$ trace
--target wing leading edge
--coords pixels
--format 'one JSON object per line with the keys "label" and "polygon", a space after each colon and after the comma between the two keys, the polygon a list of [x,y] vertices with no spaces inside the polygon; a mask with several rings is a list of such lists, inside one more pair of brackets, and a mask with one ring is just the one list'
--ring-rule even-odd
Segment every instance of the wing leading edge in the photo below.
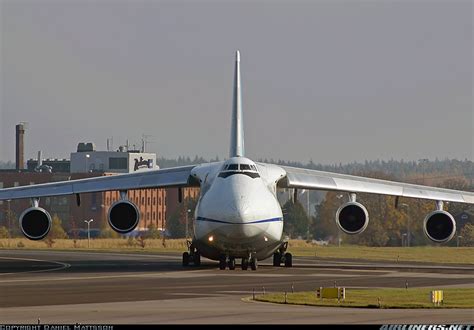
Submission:
{"label": "wing leading edge", "polygon": [[114,190],[128,190],[148,188],[155,188],[193,186],[190,175],[191,171],[195,166],[187,166],[154,170],[145,170],[139,172],[75,180],[24,186],[10,188],[0,189],[0,200],[8,200],[26,198],[36,198],[50,196],[66,195],[84,193]]}
{"label": "wing leading edge", "polygon": [[459,191],[434,187],[368,178],[342,174],[313,170],[283,166],[279,166],[286,172],[286,176],[278,182],[278,187],[285,188],[295,188],[312,189],[358,193],[371,193],[405,197],[426,199],[438,201],[455,202],[474,204],[474,192]]}

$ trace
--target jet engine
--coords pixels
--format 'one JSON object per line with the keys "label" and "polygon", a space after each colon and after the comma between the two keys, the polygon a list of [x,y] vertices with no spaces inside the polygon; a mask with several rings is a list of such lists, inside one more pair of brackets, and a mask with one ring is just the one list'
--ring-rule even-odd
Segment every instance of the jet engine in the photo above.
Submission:
{"label": "jet engine", "polygon": [[125,234],[130,232],[134,230],[139,223],[140,215],[139,211],[135,204],[127,200],[119,200],[112,204],[108,212],[108,221],[113,230],[121,234]]}
{"label": "jet engine", "polygon": [[52,222],[50,214],[44,209],[40,207],[35,206],[27,209],[21,214],[19,219],[20,227],[22,232],[28,239],[33,240],[40,240],[44,238],[50,231]]}
{"label": "jet engine", "polygon": [[340,229],[347,234],[358,234],[363,232],[366,228],[369,222],[369,215],[367,210],[362,204],[352,201],[342,205],[337,211],[336,214],[336,222]]}
{"label": "jet engine", "polygon": [[456,224],[453,216],[449,213],[443,210],[437,210],[432,212],[425,217],[423,227],[425,235],[431,240],[438,243],[443,243],[447,242],[452,239],[455,234],[456,230]]}

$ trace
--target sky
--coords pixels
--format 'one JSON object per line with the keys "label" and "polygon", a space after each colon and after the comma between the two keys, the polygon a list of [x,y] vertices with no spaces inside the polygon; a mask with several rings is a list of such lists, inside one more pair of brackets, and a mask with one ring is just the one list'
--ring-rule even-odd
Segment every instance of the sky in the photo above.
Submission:
{"label": "sky", "polygon": [[0,161],[14,160],[15,124],[27,121],[25,157],[34,159],[39,149],[45,158],[68,158],[79,142],[94,142],[99,150],[105,150],[107,138],[113,137],[113,148],[125,144],[127,139],[138,147],[143,135],[147,135],[147,150],[168,158],[199,155],[208,158],[227,158],[229,151],[234,55],[237,48],[241,53],[242,89],[246,156],[255,160],[265,158],[329,164],[381,159],[407,160],[456,158],[474,160],[473,57],[473,1],[350,0],[278,1],[36,0],[0,0]]}

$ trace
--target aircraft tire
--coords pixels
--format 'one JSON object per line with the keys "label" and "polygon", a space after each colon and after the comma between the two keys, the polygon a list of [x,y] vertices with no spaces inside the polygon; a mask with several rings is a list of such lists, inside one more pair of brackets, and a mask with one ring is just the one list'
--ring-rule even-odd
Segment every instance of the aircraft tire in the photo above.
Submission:
{"label": "aircraft tire", "polygon": [[280,267],[281,261],[281,254],[279,252],[275,252],[273,255],[273,266],[276,267]]}
{"label": "aircraft tire", "polygon": [[221,270],[225,270],[226,268],[226,260],[225,256],[221,256],[219,260],[219,269]]}
{"label": "aircraft tire", "polygon": [[254,257],[252,257],[250,261],[250,265],[252,270],[254,270],[254,271],[258,269],[258,262],[256,258]]}
{"label": "aircraft tire", "polygon": [[235,260],[235,258],[231,257],[230,257],[228,262],[228,266],[229,270],[235,270],[236,265]]}
{"label": "aircraft tire", "polygon": [[189,266],[189,254],[188,252],[184,252],[182,256],[182,263],[183,267]]}
{"label": "aircraft tire", "polygon": [[196,266],[200,266],[201,264],[201,257],[199,253],[197,252],[195,253],[194,254],[194,265]]}
{"label": "aircraft tire", "polygon": [[243,270],[247,270],[248,268],[249,262],[247,258],[242,258],[241,269]]}

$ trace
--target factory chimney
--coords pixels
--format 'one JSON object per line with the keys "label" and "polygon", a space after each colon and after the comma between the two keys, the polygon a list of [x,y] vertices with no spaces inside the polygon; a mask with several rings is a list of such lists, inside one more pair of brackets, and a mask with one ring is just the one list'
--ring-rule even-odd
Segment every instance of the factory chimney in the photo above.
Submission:
{"label": "factory chimney", "polygon": [[16,170],[20,170],[24,169],[24,139],[25,127],[25,123],[21,123],[16,125]]}
{"label": "factory chimney", "polygon": [[41,167],[42,165],[42,151],[40,151],[42,150],[38,151],[38,158],[37,167]]}

